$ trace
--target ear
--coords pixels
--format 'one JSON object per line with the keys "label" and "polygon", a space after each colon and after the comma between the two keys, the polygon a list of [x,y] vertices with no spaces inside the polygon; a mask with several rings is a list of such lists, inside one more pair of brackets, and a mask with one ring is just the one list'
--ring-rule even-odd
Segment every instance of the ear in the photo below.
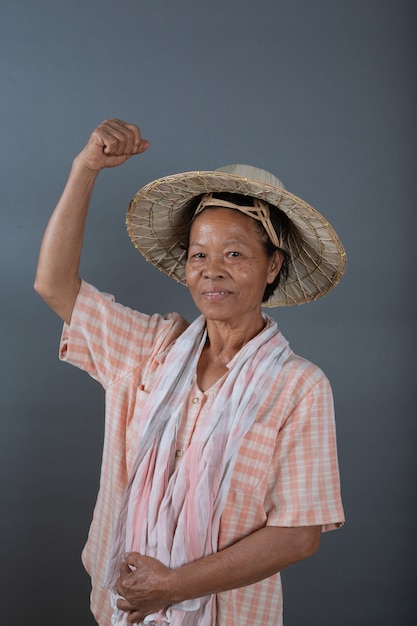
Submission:
{"label": "ear", "polygon": [[281,268],[283,262],[284,256],[282,252],[278,250],[276,250],[271,258],[270,264],[270,268],[267,277],[267,283],[269,284],[273,283],[279,272]]}

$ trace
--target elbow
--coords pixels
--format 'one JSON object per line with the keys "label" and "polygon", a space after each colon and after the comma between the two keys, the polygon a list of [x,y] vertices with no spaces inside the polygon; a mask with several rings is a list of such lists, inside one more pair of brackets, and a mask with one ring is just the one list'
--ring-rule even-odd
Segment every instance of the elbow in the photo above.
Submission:
{"label": "elbow", "polygon": [[49,303],[54,300],[54,290],[37,274],[35,278],[34,285],[33,284],[34,290],[45,302]]}
{"label": "elbow", "polygon": [[41,297],[41,298],[46,299],[46,292],[45,287],[42,282],[39,278],[38,275],[36,275],[33,287],[35,292]]}
{"label": "elbow", "polygon": [[81,279],[78,279],[72,283],[68,282],[63,289],[42,280],[37,276],[34,282],[34,290],[57,315],[65,322],[69,324],[71,320],[72,313],[81,283]]}
{"label": "elbow", "polygon": [[299,551],[299,561],[310,557],[317,553],[320,546],[321,534],[321,526],[316,526],[314,527],[306,527],[304,532],[299,538],[298,553]]}
{"label": "elbow", "polygon": [[39,295],[41,295],[42,288],[41,283],[37,274],[35,277],[33,288],[34,287],[35,292]]}

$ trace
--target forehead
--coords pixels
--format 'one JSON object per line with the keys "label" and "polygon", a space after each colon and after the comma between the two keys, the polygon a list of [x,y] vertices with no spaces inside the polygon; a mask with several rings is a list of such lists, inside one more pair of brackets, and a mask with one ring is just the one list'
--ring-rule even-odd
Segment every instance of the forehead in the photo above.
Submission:
{"label": "forehead", "polygon": [[198,232],[206,230],[214,230],[220,234],[236,232],[250,232],[252,237],[257,225],[254,219],[235,209],[210,207],[201,212],[193,221],[191,225],[191,235]]}

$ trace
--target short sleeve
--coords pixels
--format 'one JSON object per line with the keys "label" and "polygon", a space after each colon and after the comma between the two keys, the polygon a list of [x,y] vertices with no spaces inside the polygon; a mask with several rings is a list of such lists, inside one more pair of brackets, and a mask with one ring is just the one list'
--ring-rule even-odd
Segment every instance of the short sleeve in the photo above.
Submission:
{"label": "short sleeve", "polygon": [[113,296],[101,292],[91,285],[83,281],[74,308],[70,325],[64,324],[61,338],[59,354],[60,359],[86,371],[106,388],[153,355],[165,350],[186,327],[187,323],[182,317],[174,313],[164,317],[157,314],[150,316],[135,311],[116,302]]}
{"label": "short sleeve", "polygon": [[329,381],[319,369],[316,368],[315,376],[319,380],[311,385],[293,409],[279,431],[270,473],[268,495],[266,504],[268,517],[267,524],[277,526],[300,526],[321,525],[324,531],[339,527],[344,521],[344,514],[341,500],[334,413],[333,398]]}

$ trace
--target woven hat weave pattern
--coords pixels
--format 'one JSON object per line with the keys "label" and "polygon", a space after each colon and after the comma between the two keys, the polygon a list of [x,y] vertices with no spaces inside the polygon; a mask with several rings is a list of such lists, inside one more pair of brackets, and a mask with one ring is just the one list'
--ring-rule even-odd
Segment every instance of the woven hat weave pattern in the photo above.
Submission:
{"label": "woven hat weave pattern", "polygon": [[323,216],[306,202],[286,190],[282,182],[270,173],[255,167],[244,165],[232,165],[213,171],[194,171],[163,177],[144,186],[133,198],[128,209],[126,223],[131,240],[144,257],[159,269],[182,284],[186,284],[185,275],[186,251],[179,235],[179,227],[184,226],[185,210],[191,200],[207,193],[220,192],[235,193],[264,200],[285,213],[294,227],[294,236],[289,237],[285,247],[290,257],[288,277],[280,283],[270,298],[263,306],[269,307],[301,304],[322,297],[339,282],[346,268],[346,255],[342,244],[333,228]]}

